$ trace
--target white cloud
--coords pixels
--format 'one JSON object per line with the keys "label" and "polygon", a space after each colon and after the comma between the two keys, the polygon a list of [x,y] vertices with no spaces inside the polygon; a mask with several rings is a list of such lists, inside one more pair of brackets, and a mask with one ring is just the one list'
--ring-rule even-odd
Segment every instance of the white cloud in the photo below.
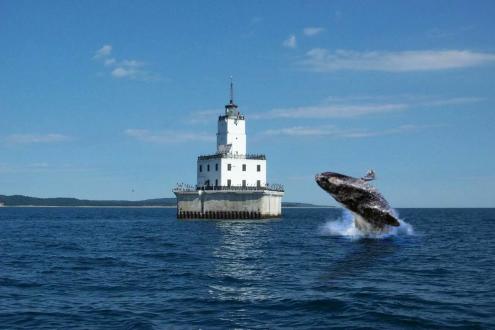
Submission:
{"label": "white cloud", "polygon": [[136,68],[144,66],[144,63],[140,61],[134,60],[124,60],[120,62],[119,65],[126,66],[124,67]]}
{"label": "white cloud", "polygon": [[154,132],[144,129],[125,129],[125,134],[130,137],[138,140],[143,142],[161,144],[168,144],[188,142],[195,141],[206,141],[210,142],[214,140],[214,136],[210,134],[197,132],[190,132],[168,131]]}
{"label": "white cloud", "polygon": [[72,139],[68,136],[60,134],[51,133],[49,134],[13,134],[8,136],[3,140],[8,144],[28,144],[49,143],[56,143],[69,141]]}
{"label": "white cloud", "polygon": [[443,29],[437,27],[433,28],[426,32],[427,37],[436,39],[439,38],[450,38],[462,35],[463,34],[467,33],[472,30],[475,29],[475,25],[465,25],[455,28]]}
{"label": "white cloud", "polygon": [[114,57],[110,57],[112,50],[112,45],[105,45],[98,50],[93,58],[97,60],[102,63],[104,67],[108,70],[111,76],[117,79],[124,79],[147,80],[155,80],[159,79],[159,75],[153,73],[143,68],[147,65],[145,62],[133,59],[129,59],[119,60]]}
{"label": "white cloud", "polygon": [[111,74],[114,78],[121,79],[123,78],[140,80],[145,81],[154,80],[158,80],[160,76],[155,75],[148,71],[141,69],[137,66],[133,65],[129,66],[122,65],[124,66],[119,66],[114,68],[111,72]]}
{"label": "white cloud", "polygon": [[262,118],[344,118],[355,117],[379,113],[393,112],[405,110],[408,106],[406,104],[398,103],[387,103],[383,104],[359,104],[351,105],[353,104],[341,105],[337,104],[333,105],[308,106],[288,108],[281,108],[275,109],[263,114],[258,114],[252,117],[257,119]]}
{"label": "white cloud", "polygon": [[116,59],[114,58],[109,58],[104,60],[104,65],[107,66],[111,66],[115,64],[116,64]]}
{"label": "white cloud", "polygon": [[459,105],[479,102],[484,100],[483,98],[475,97],[454,97],[456,98],[440,99],[433,99],[420,101],[416,104],[419,106],[435,107],[448,106],[455,106]]}
{"label": "white cloud", "polygon": [[411,51],[400,51],[396,52],[386,51],[367,51],[363,52],[343,50],[331,51],[320,48],[314,48],[307,52],[304,59],[299,64],[310,71],[321,72],[329,72],[338,70],[383,71],[396,72],[442,70],[477,66],[495,62],[495,53],[487,53],[475,52],[467,50],[445,50],[437,51],[433,50]]}
{"label": "white cloud", "polygon": [[262,22],[263,20],[263,18],[259,16],[254,16],[256,17],[252,17],[250,21],[249,25],[254,26],[252,25],[256,25]]}
{"label": "white cloud", "polygon": [[290,48],[296,48],[297,44],[296,36],[294,35],[290,35],[287,39],[283,41],[282,45],[285,47]]}
{"label": "white cloud", "polygon": [[262,23],[263,19],[262,17],[256,16],[254,18],[253,16],[246,26],[246,30],[241,36],[243,37],[250,38],[254,36],[259,29],[259,25]]}
{"label": "white cloud", "polygon": [[137,72],[137,71],[133,69],[129,69],[122,67],[118,67],[114,69],[113,69],[111,73],[112,76],[116,78],[124,78],[128,77],[132,78],[136,76]]}
{"label": "white cloud", "polygon": [[362,96],[360,97],[328,98],[325,104],[320,105],[282,108],[276,108],[266,112],[253,114],[250,117],[254,119],[273,118],[283,118],[290,119],[311,118],[315,119],[332,118],[351,118],[377,114],[405,111],[412,108],[421,108],[450,107],[479,102],[484,98],[471,97],[437,98],[417,96],[382,97],[378,96]]}
{"label": "white cloud", "polygon": [[90,172],[95,170],[87,167],[82,167],[77,165],[60,163],[54,165],[44,162],[39,163],[21,164],[0,164],[0,173],[43,173],[52,172],[56,173],[67,172]]}
{"label": "white cloud", "polygon": [[325,99],[325,101],[335,104],[348,104],[354,102],[359,102],[359,104],[373,104],[379,102],[405,103],[409,106],[433,106],[456,105],[479,102],[485,100],[484,98],[476,97],[465,97],[461,96],[459,97],[441,98],[437,96],[425,95],[403,94],[397,95],[355,95],[338,97],[340,96],[331,96]]}
{"label": "white cloud", "polygon": [[380,136],[407,133],[417,131],[431,126],[403,125],[397,127],[388,129],[371,131],[373,130],[353,129],[340,129],[334,126],[299,126],[276,129],[271,129],[263,132],[264,135],[275,136],[283,135],[288,136],[308,137],[313,136],[328,136],[334,138],[351,138],[349,139],[363,138]]}
{"label": "white cloud", "polygon": [[192,112],[184,121],[190,124],[203,124],[210,123],[222,113],[222,111],[218,109],[212,109],[208,110],[204,110]]}
{"label": "white cloud", "polygon": [[108,44],[106,44],[96,51],[94,57],[92,58],[99,59],[104,58],[110,55],[112,51],[112,46]]}
{"label": "white cloud", "polygon": [[299,136],[313,136],[332,135],[336,133],[336,128],[333,126],[322,126],[318,127],[312,126],[295,126],[291,127],[276,129],[271,129],[267,130],[262,134],[269,135],[278,135]]}
{"label": "white cloud", "polygon": [[309,36],[309,37],[314,36],[318,34],[319,34],[325,30],[324,28],[318,27],[307,27],[303,29],[303,31],[304,35]]}
{"label": "white cloud", "polygon": [[49,164],[45,162],[39,162],[37,163],[32,163],[28,165],[28,167],[33,168],[48,168],[49,166]]}

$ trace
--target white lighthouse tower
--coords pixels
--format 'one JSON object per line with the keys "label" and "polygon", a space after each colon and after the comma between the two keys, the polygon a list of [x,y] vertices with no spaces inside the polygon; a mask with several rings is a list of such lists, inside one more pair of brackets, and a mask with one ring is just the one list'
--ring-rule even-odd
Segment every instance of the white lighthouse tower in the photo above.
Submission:
{"label": "white lighthouse tower", "polygon": [[230,100],[226,106],[224,114],[218,117],[218,124],[216,153],[212,154],[199,156],[197,160],[197,183],[195,187],[187,186],[178,186],[174,191],[177,197],[177,214],[179,218],[255,218],[276,217],[281,215],[281,201],[284,193],[281,185],[268,185],[266,178],[267,174],[266,157],[260,154],[248,154],[246,146],[246,123],[245,119],[234,102],[234,90],[231,78],[230,87]]}
{"label": "white lighthouse tower", "polygon": [[232,79],[231,78],[230,87],[230,101],[225,107],[225,115],[219,117],[218,123],[217,144],[217,153],[221,153],[230,152],[237,155],[242,155],[246,154],[246,144],[245,121],[244,116],[242,116],[238,110],[238,106],[234,102],[234,92]]}

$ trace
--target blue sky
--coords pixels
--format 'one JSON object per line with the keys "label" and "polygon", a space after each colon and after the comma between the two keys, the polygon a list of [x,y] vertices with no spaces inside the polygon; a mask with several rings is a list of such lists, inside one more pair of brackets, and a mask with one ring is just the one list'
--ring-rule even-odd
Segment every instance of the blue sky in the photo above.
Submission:
{"label": "blue sky", "polygon": [[216,120],[228,98],[228,76],[234,76],[237,103],[247,119],[248,152],[268,154],[268,181],[286,185],[286,200],[335,204],[314,182],[314,173],[332,170],[358,176],[371,167],[378,173],[377,185],[394,207],[495,207],[495,119],[494,108],[495,82],[494,1],[215,1],[142,1],[0,1],[0,194],[21,194],[44,197],[67,196],[96,199],[138,199],[173,196],[171,191],[177,182],[195,183],[196,155],[215,152]]}

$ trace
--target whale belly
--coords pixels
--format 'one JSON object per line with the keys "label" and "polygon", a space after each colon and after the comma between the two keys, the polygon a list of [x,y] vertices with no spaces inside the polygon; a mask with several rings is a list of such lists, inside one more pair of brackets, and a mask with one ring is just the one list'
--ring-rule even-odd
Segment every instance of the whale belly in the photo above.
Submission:
{"label": "whale belly", "polygon": [[352,212],[354,216],[354,223],[356,228],[360,231],[364,233],[385,233],[389,231],[390,227],[386,225],[385,225],[378,227],[369,222],[360,215],[353,212]]}

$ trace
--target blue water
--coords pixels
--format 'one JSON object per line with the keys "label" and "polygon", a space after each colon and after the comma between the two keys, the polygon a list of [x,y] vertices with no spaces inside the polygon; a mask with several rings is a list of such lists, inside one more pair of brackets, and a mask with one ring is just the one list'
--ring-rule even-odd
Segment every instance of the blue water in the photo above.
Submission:
{"label": "blue water", "polygon": [[495,209],[399,209],[401,219],[412,226],[410,230],[379,238],[369,238],[348,234],[345,214],[339,209],[286,209],[282,220],[258,221],[239,221],[175,220],[175,209],[0,208],[0,328],[90,329],[126,328],[130,329],[195,328],[380,328],[495,328]]}

